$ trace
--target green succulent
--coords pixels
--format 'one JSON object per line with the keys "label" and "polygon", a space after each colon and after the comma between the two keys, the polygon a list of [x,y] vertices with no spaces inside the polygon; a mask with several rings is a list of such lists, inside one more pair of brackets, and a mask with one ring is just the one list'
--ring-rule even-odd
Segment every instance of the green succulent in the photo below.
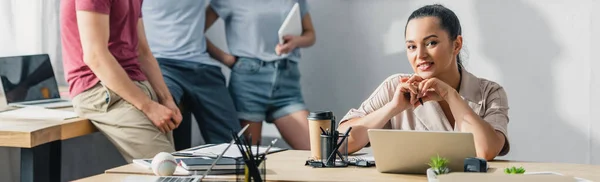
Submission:
{"label": "green succulent", "polygon": [[436,175],[445,174],[449,173],[450,171],[450,170],[447,166],[449,162],[449,160],[438,155],[431,158],[429,163],[428,164],[432,169]]}
{"label": "green succulent", "polygon": [[522,167],[516,168],[514,165],[513,167],[505,168],[504,172],[507,174],[521,174],[525,173],[526,170]]}

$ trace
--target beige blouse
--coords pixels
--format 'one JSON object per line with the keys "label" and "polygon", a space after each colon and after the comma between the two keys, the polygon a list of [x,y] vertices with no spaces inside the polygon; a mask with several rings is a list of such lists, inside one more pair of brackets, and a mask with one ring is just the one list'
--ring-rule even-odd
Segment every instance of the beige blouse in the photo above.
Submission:
{"label": "beige blouse", "polygon": [[[510,150],[507,134],[507,125],[509,121],[508,112],[509,108],[506,94],[502,86],[492,81],[476,77],[463,69],[459,93],[477,115],[490,124],[494,129],[502,133],[507,140],[498,156],[506,155]],[[426,102],[421,106],[408,109],[391,118],[391,120],[386,124],[385,128],[389,129],[410,130],[449,131],[460,131],[460,128],[452,128],[448,120],[445,116],[440,106],[437,102]],[[401,77],[409,77],[412,75],[406,74],[396,74],[389,77],[372,93],[370,97],[361,104],[359,108],[353,108],[346,114],[340,122],[342,123],[353,118],[362,117],[382,107],[389,102],[390,102]]]}

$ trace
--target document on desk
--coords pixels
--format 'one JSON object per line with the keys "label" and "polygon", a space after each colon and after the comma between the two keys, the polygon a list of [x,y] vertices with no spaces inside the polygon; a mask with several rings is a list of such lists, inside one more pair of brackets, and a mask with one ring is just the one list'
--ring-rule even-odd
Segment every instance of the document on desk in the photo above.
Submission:
{"label": "document on desk", "polygon": [[371,148],[364,148],[360,150],[348,156],[348,157],[350,161],[357,160],[362,160],[372,162],[376,161],[375,160],[373,154],[373,152]]}
{"label": "document on desk", "polygon": [[[181,156],[202,156],[215,158],[228,146],[228,142],[223,144],[202,146],[188,150],[181,151],[174,153],[174,155]],[[223,157],[230,158],[241,158],[242,156],[238,148],[234,147],[230,147],[223,155]],[[286,149],[274,147],[269,148],[269,154],[281,151],[288,150]],[[264,154],[268,147],[260,146],[258,150],[259,150],[259,154]],[[252,151],[256,151],[256,146],[252,146]]]}
{"label": "document on desk", "polygon": [[[564,176],[563,174],[551,171],[544,171],[540,172],[526,172],[523,174],[528,175],[553,175]],[[577,177],[572,177],[574,178],[576,182],[592,182],[589,180]]]}
{"label": "document on desk", "polygon": [[59,121],[78,117],[75,112],[62,110],[50,109],[35,107],[26,107],[3,112],[0,112],[0,118],[20,119],[41,120],[46,120]]}

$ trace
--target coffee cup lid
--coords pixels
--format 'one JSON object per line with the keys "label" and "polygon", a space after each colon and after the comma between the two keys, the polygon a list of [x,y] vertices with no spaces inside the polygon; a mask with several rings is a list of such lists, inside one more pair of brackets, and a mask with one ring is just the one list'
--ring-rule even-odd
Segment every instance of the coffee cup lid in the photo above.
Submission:
{"label": "coffee cup lid", "polygon": [[328,120],[333,119],[334,115],[333,116],[333,112],[329,111],[318,111],[316,112],[310,112],[308,118],[306,119],[313,120]]}

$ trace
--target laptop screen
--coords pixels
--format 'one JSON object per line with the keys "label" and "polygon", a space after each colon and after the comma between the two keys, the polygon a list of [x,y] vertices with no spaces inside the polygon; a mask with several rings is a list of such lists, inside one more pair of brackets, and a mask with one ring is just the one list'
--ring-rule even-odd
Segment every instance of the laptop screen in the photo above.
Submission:
{"label": "laptop screen", "polygon": [[46,53],[41,55],[33,55],[9,57],[4,57],[0,58],[0,77],[5,97],[8,103],[13,103],[38,100],[60,98],[58,87],[50,60],[49,56]]}

